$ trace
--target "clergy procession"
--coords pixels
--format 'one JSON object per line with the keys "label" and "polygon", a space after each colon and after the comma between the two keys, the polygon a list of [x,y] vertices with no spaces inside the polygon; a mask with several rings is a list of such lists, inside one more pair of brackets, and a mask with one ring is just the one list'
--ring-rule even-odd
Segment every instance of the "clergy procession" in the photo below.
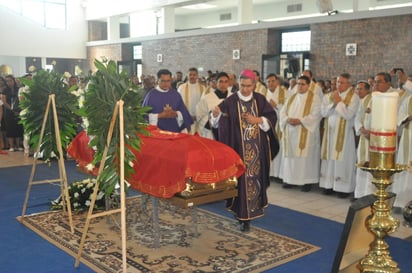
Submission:
{"label": "clergy procession", "polygon": [[[400,69],[377,73],[367,81],[363,80],[355,81],[349,73],[343,73],[326,82],[333,83],[328,86],[322,86],[323,80],[317,81],[310,70],[304,70],[297,79],[282,80],[280,76],[273,73],[267,75],[265,81],[261,80],[258,70],[243,69],[239,77],[239,84],[234,74],[218,71],[209,74],[207,78],[200,78],[197,68],[189,68],[185,78],[178,81],[176,85],[177,92],[171,85],[174,78],[169,70],[160,70],[158,74],[158,85],[147,94],[143,104],[152,107],[148,121],[160,129],[193,134],[223,142],[234,149],[242,157],[247,169],[238,181],[238,196],[227,201],[227,207],[239,221],[241,231],[250,230],[250,221],[264,215],[264,210],[268,205],[266,190],[272,180],[283,184],[283,188],[300,187],[302,192],[311,191],[316,185],[325,196],[335,194],[339,198],[349,198],[353,201],[375,191],[371,174],[357,167],[357,164],[369,161],[369,144],[371,125],[371,102],[372,92],[397,93],[399,97],[397,125],[397,146],[396,159],[398,164],[410,164],[412,157],[410,123],[412,116],[412,77]],[[389,190],[397,194],[394,208],[403,208],[412,196],[412,187],[410,170],[394,175],[394,182]],[[392,79],[396,79],[397,83],[392,84]]]}

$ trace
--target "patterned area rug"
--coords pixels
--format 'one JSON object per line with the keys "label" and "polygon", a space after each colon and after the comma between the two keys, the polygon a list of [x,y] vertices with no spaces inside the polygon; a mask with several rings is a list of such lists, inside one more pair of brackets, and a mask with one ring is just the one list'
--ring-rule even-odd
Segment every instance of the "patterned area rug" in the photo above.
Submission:
{"label": "patterned area rug", "polygon": [[[319,250],[318,247],[252,226],[249,233],[240,233],[238,224],[236,220],[221,216],[202,209],[180,209],[164,201],[159,203],[160,248],[154,248],[152,212],[151,201],[143,206],[140,197],[127,198],[127,250],[128,272],[196,272],[200,273],[213,272],[261,272]],[[97,272],[122,272],[121,233],[119,225],[120,214],[113,217],[92,219],[84,247],[81,261]],[[25,216],[24,224],[42,237],[71,255],[76,256],[85,220],[86,214],[73,214],[75,233],[71,234],[67,216],[63,216],[62,211],[53,211]],[[197,225],[193,223],[192,219],[197,219]]]}

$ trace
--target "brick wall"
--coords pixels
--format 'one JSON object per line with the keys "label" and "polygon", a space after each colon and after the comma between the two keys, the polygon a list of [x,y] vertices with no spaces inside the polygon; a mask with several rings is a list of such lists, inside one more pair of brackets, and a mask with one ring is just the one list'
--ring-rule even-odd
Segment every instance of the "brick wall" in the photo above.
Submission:
{"label": "brick wall", "polygon": [[[216,70],[238,73],[246,67],[260,70],[261,64],[261,55],[268,51],[268,29],[259,30],[218,34],[197,36],[171,39],[147,41],[142,43],[143,53],[143,60],[144,74],[154,74],[161,68],[168,68],[174,73],[178,70],[185,72],[191,67],[201,67],[204,71],[199,74],[206,75],[207,70],[217,71]],[[237,60],[232,59],[232,51],[235,49],[240,49],[241,58]],[[157,54],[163,54],[163,63],[157,63]]]}
{"label": "brick wall", "polygon": [[[355,80],[362,79],[381,71],[386,71],[393,66],[405,68],[408,72],[412,74],[412,49],[411,45],[412,37],[412,32],[409,27],[412,23],[412,15],[404,15],[400,16],[387,17],[316,24],[311,25],[312,36],[311,43],[311,55],[310,66],[316,78],[326,79],[344,72],[350,72]],[[143,74],[154,74],[161,68],[169,68],[173,73],[179,70],[186,72],[189,67],[202,67],[204,71],[200,74],[205,76],[207,70],[221,70],[238,74],[245,67],[261,70],[261,60],[263,54],[280,54],[280,30],[272,29],[261,29],[257,30],[228,33],[204,35],[180,38],[143,41]],[[131,51],[131,46],[107,45],[88,48],[88,58],[92,61],[95,57],[106,56],[114,60],[128,61],[132,54],[124,51]],[[349,57],[345,55],[346,43],[357,43],[357,56]],[[240,60],[232,60],[232,49],[240,49],[241,56]],[[157,63],[157,54],[163,54],[163,63]]]}
{"label": "brick wall", "polygon": [[[317,78],[329,78],[344,72],[349,72],[355,80],[363,79],[382,71],[387,71],[392,67],[402,67],[412,74],[412,32],[408,26],[412,25],[412,15],[403,15],[405,16],[384,17],[380,18],[337,22],[320,24],[315,24],[311,26],[312,39],[311,40],[311,68]],[[357,56],[346,56],[345,51],[347,43],[357,43]]]}

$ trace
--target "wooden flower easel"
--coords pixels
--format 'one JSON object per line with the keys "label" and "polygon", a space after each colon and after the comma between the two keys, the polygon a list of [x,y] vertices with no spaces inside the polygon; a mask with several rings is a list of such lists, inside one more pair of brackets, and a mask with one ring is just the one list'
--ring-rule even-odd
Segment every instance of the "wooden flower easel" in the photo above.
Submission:
{"label": "wooden flower easel", "polygon": [[[60,182],[61,193],[63,205],[63,212],[68,214],[70,227],[73,234],[74,232],[74,228],[73,224],[71,207],[69,194],[68,189],[67,178],[60,135],[56,105],[55,98],[55,94],[48,95],[49,96],[43,119],[41,131],[39,140],[35,155],[33,161],[32,169],[26,193],[21,216],[19,221],[23,222],[26,214],[26,211],[31,189],[33,185],[52,183]],[[55,179],[48,179],[36,181],[33,181],[35,175],[37,163],[37,156],[40,151],[40,146],[42,142],[45,131],[46,124],[48,116],[50,112],[50,107],[52,107],[53,113],[53,118],[55,131],[56,143],[59,155],[58,159],[59,173],[59,178]]]}
{"label": "wooden flower easel", "polygon": [[[92,195],[91,202],[86,219],[86,222],[83,231],[75,263],[75,267],[78,267],[81,257],[90,222],[94,218],[110,215],[116,213],[121,213],[121,233],[122,255],[122,264],[123,272],[126,273],[127,268],[126,257],[126,209],[125,200],[124,157],[124,124],[123,107],[124,101],[119,99],[115,106],[110,125],[105,148],[103,152],[102,160],[100,164],[95,187]],[[98,192],[100,180],[100,176],[104,168],[106,159],[114,128],[118,114],[119,118],[120,141],[119,146],[120,150],[119,161],[120,166],[119,167],[120,172],[119,176],[120,180],[120,208],[107,210],[102,212],[93,213],[94,207]]]}

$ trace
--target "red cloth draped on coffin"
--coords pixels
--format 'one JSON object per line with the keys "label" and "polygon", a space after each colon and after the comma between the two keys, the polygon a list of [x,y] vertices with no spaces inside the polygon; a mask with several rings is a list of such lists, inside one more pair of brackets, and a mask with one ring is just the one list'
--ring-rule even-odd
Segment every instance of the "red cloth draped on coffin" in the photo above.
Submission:
{"label": "red cloth draped on coffin", "polygon": [[[134,189],[157,197],[168,198],[182,191],[186,188],[186,179],[190,178],[197,183],[217,183],[228,179],[234,176],[238,177],[244,173],[245,167],[243,162],[235,151],[225,144],[198,136],[180,133],[175,133],[161,130],[156,127],[149,126],[150,136],[140,136],[142,143],[141,148],[141,152],[134,151],[136,158],[134,164],[135,174],[127,180]],[[94,152],[92,148],[88,147],[89,139],[85,132],[80,132],[68,147],[68,153],[76,160],[80,167],[86,170],[86,166],[92,161]],[[97,167],[91,173],[97,176]]]}

